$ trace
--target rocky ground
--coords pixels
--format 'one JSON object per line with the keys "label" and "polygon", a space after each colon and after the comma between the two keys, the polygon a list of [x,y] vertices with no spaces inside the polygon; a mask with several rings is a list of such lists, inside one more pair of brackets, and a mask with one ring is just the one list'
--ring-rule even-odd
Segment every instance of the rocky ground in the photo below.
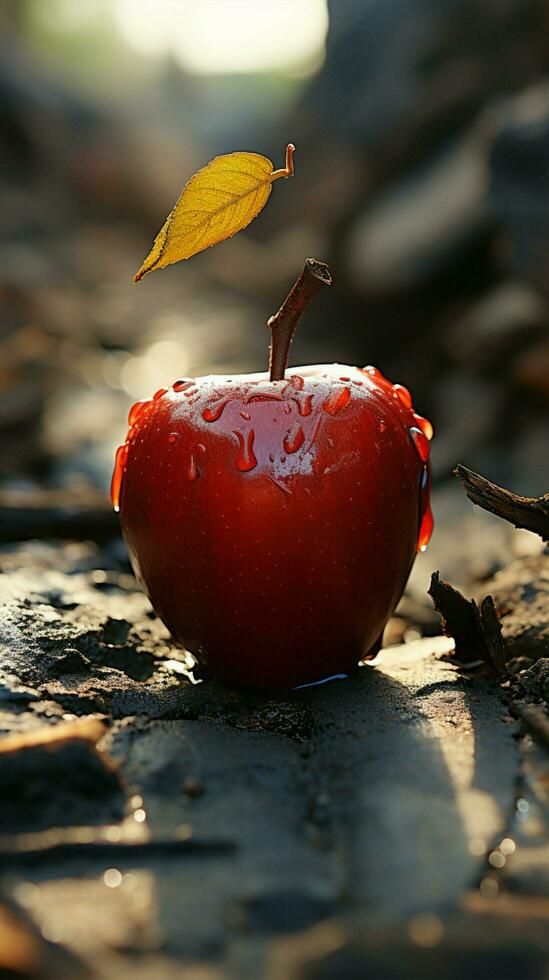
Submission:
{"label": "rocky ground", "polygon": [[174,649],[130,573],[121,543],[31,543],[3,546],[0,558],[3,609],[0,705],[1,852],[0,961],[1,975],[46,978],[95,977],[300,978],[543,978],[549,971],[549,755],[513,717],[516,705],[542,712],[549,693],[543,645],[532,645],[520,624],[525,604],[547,622],[547,559],[541,554],[520,559],[482,588],[492,591],[503,612],[503,633],[510,638],[511,680],[471,676],[452,664],[453,639],[440,635],[395,644],[352,677],[268,700],[236,693],[211,682],[195,683],[182,653]]}

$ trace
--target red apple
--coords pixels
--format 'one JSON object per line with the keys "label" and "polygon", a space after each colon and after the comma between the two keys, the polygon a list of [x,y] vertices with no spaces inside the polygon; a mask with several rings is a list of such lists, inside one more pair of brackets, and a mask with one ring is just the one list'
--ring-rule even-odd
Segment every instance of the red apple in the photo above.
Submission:
{"label": "red apple", "polygon": [[376,651],[382,632],[402,593],[418,548],[425,547],[431,532],[428,461],[431,424],[414,413],[408,390],[385,380],[377,370],[335,364],[293,368],[283,380],[270,380],[267,374],[185,379],[132,408],[127,443],[119,449],[113,482],[113,501],[120,509],[122,527],[136,574],[175,640],[184,645],[207,671],[228,683],[268,691],[281,690],[353,669],[361,659]]}

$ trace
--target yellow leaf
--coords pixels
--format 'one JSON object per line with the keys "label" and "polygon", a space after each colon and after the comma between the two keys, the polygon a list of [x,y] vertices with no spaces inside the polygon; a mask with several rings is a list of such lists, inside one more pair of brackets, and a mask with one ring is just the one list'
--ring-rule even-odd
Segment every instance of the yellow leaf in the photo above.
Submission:
{"label": "yellow leaf", "polygon": [[134,278],[136,283],[150,272],[181,260],[185,259],[232,236],[247,226],[259,213],[267,202],[274,180],[293,175],[293,144],[287,146],[285,167],[274,171],[272,162],[265,157],[255,153],[237,152],[216,157],[188,181],[171,213],[155,239],[152,249]]}

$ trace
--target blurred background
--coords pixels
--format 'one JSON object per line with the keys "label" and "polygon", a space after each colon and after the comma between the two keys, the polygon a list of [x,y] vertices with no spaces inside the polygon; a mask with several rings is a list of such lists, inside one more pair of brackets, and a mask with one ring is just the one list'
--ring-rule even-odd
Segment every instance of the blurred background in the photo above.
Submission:
{"label": "blurred background", "polygon": [[[415,582],[423,590],[433,566],[462,583],[484,577],[508,558],[538,546],[530,538],[472,510],[451,472],[458,461],[513,489],[535,496],[549,489],[549,329],[549,3],[543,0],[52,0],[0,0],[0,96],[2,177],[0,387],[0,484],[5,494],[63,493],[69,501],[92,493],[106,502],[114,448],[124,437],[129,404],[184,374],[261,370],[267,362],[266,318],[277,309],[308,255],[329,262],[335,285],[307,313],[292,348],[293,364],[329,360],[376,365],[391,379],[411,388],[417,410],[433,420],[436,431],[433,454],[436,531],[429,555],[420,560]],[[246,232],[206,253],[133,284],[132,278],[187,178],[216,154],[245,149],[265,154],[280,167],[288,141],[296,143],[296,177],[276,185],[266,209]]]}

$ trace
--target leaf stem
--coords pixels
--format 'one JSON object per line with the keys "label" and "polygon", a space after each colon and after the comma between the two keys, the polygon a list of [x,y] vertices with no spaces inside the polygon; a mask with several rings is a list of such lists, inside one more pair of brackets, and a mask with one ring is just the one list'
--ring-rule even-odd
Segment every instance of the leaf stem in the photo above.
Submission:
{"label": "leaf stem", "polygon": [[271,182],[273,182],[282,177],[286,178],[294,176],[294,170],[293,155],[295,151],[295,146],[290,143],[286,147],[285,167],[273,171],[270,176]]}
{"label": "leaf stem", "polygon": [[305,310],[314,297],[324,288],[333,284],[328,266],[324,263],[312,258],[308,258],[299,276],[279,310],[267,321],[271,334],[270,361],[269,365],[271,381],[283,380],[285,375],[291,341],[296,328]]}

